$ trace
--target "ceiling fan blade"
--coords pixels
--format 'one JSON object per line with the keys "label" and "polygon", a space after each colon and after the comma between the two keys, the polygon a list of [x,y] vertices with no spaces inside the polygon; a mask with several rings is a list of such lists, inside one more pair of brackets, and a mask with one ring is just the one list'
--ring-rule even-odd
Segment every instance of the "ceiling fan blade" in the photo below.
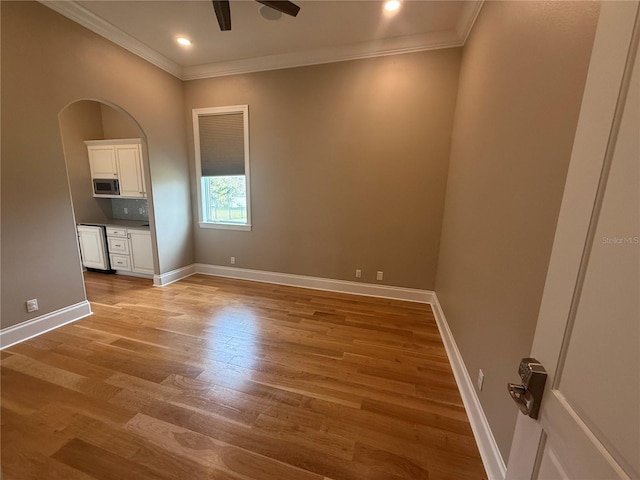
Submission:
{"label": "ceiling fan blade", "polygon": [[227,31],[231,30],[231,25],[230,6],[228,0],[212,0],[213,5],[214,9],[219,25],[221,31]]}
{"label": "ceiling fan blade", "polygon": [[280,12],[291,16],[296,17],[300,9],[300,7],[290,1],[282,0],[272,0],[274,1],[266,0],[255,0],[260,3],[276,10]]}

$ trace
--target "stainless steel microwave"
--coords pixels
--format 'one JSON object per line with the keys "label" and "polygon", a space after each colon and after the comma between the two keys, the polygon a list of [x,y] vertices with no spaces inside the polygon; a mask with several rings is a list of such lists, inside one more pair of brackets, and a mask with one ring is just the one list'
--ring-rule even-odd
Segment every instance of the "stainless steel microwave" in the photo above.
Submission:
{"label": "stainless steel microwave", "polygon": [[120,195],[119,185],[119,181],[116,179],[93,179],[93,186],[95,195]]}

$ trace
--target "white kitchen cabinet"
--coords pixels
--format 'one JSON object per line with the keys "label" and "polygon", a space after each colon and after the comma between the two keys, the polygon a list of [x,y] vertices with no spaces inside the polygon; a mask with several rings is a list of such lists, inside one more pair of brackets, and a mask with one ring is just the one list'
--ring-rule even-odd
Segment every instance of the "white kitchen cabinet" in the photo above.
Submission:
{"label": "white kitchen cabinet", "polygon": [[82,262],[83,266],[90,268],[94,268],[103,270],[107,270],[109,267],[106,254],[104,231],[102,227],[94,226],[89,226],[79,225],[77,228]]}
{"label": "white kitchen cabinet", "polygon": [[131,229],[129,232],[129,244],[130,250],[132,271],[140,273],[154,274],[154,265],[151,240],[150,231],[136,230]]}
{"label": "white kitchen cabinet", "polygon": [[118,227],[112,227],[108,226],[106,230],[107,237],[122,237],[127,238],[127,233],[128,233],[126,228]]}
{"label": "white kitchen cabinet", "polygon": [[110,254],[114,254],[129,255],[130,251],[129,250],[129,245],[128,238],[125,236],[124,238],[114,237],[108,237],[107,242],[108,240],[108,250]]}
{"label": "white kitchen cabinet", "polygon": [[129,251],[128,231],[124,228],[107,227],[106,231],[109,256],[112,270],[113,269],[120,272],[127,272],[131,271],[131,265]]}
{"label": "white kitchen cabinet", "polygon": [[91,174],[92,179],[110,179],[118,177],[115,149],[111,146],[87,145]]}
{"label": "white kitchen cabinet", "polygon": [[111,267],[120,273],[129,272],[145,275],[154,275],[154,265],[150,232],[146,230],[130,229],[115,227],[107,227],[107,238],[111,263]]}
{"label": "white kitchen cabinet", "polygon": [[131,271],[130,257],[127,255],[121,255],[111,254],[110,257],[111,264],[111,268],[117,271]]}
{"label": "white kitchen cabinet", "polygon": [[146,197],[142,164],[141,148],[139,144],[137,145],[115,145],[115,153],[118,170],[118,175],[120,187],[120,196],[137,198]]}
{"label": "white kitchen cabinet", "polygon": [[[98,140],[84,141],[87,146],[92,179],[106,179],[117,178],[119,182],[120,195],[104,195],[110,198],[146,198],[146,191],[142,158],[141,139],[117,139],[115,140]],[[97,197],[104,196],[97,193]]]}

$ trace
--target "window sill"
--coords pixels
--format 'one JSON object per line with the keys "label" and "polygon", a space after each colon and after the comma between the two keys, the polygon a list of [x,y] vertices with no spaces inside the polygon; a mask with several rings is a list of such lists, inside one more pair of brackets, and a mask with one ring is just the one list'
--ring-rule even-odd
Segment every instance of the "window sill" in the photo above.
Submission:
{"label": "window sill", "polygon": [[200,228],[215,229],[230,230],[247,231],[251,231],[251,224],[242,224],[222,223],[204,222],[200,221],[199,224]]}

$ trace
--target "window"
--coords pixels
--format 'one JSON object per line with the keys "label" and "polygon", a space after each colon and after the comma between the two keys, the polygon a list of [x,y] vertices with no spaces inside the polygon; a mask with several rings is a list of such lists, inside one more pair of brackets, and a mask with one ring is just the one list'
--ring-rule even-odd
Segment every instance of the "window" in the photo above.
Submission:
{"label": "window", "polygon": [[193,115],[196,170],[198,178],[199,210],[200,227],[245,230],[251,230],[250,212],[249,151],[248,118],[248,105],[237,106],[193,109]]}

